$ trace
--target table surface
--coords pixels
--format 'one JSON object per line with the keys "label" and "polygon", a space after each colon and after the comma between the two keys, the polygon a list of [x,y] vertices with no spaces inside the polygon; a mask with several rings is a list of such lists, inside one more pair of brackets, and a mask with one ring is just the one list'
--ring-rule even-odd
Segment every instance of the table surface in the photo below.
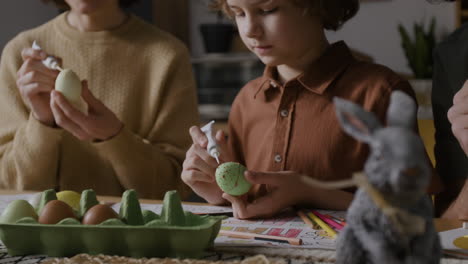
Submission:
{"label": "table surface", "polygon": [[[462,222],[458,220],[454,219],[450,219],[434,218],[434,224],[436,228],[439,232],[462,227]],[[121,201],[121,197],[109,196],[98,196],[99,200],[112,203]],[[36,192],[20,191],[4,190],[0,190],[0,195],[9,195],[25,193],[34,193]],[[163,202],[161,200],[139,199],[140,203],[145,203],[152,204],[150,203],[158,204]],[[183,202],[185,204],[206,205],[208,204],[199,203],[187,202]]]}
{"label": "table surface", "polygon": [[[0,263],[39,263],[45,259],[45,256],[35,256],[13,257],[8,256],[6,252],[6,248],[0,244]],[[462,222],[458,220],[450,219],[445,219],[435,218],[434,223],[437,231],[439,232],[448,230],[458,228],[462,226]],[[236,254],[228,253],[216,252],[206,256],[208,261],[211,258],[212,261],[219,260],[231,260],[235,259],[242,260],[247,256],[244,254]],[[122,197],[106,196],[98,196],[98,200],[113,203],[120,202]],[[0,190],[0,195],[10,195],[19,194],[36,193],[34,192],[23,192],[4,190]],[[163,201],[159,200],[139,199],[140,203],[144,203],[151,204],[151,203],[158,204]],[[287,263],[303,263],[303,261],[297,259],[291,258],[293,259],[288,259]],[[205,204],[199,203],[183,202],[186,204],[207,205]],[[265,253],[261,250],[259,250],[260,255]],[[305,261],[308,263],[313,263],[315,262]],[[312,251],[308,250],[309,254]]]}

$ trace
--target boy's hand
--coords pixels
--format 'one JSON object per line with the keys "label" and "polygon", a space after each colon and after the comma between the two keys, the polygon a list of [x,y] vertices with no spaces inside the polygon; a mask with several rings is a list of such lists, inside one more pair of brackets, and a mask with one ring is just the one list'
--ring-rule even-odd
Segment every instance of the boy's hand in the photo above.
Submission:
{"label": "boy's hand", "polygon": [[117,135],[121,130],[123,126],[122,122],[118,119],[116,115],[99,100],[93,96],[91,92],[88,88],[87,81],[82,81],[82,97],[88,105],[88,115],[85,114],[73,107],[61,93],[57,91],[52,91],[51,96],[50,105],[57,124],[59,126],[66,130],[81,140],[86,141],[105,141]]}
{"label": "boy's hand", "polygon": [[260,172],[246,171],[245,174],[246,179],[253,184],[266,184],[270,189],[266,195],[258,198],[250,203],[246,201],[245,197],[241,196],[235,197],[223,192],[222,197],[232,203],[234,217],[240,219],[264,217],[270,217],[278,213],[283,209],[296,204],[303,200],[307,193],[311,191],[311,188],[305,185],[301,180],[302,174],[294,172]]}
{"label": "boy's hand", "polygon": [[53,114],[50,105],[50,94],[53,89],[54,91],[55,81],[59,73],[58,71],[49,69],[43,65],[42,60],[47,57],[46,52],[35,50],[31,48],[26,48],[22,50],[21,55],[24,61],[17,73],[17,85],[24,102],[31,110],[33,117],[45,125],[52,127],[55,123]]}
{"label": "boy's hand", "polygon": [[[181,176],[182,180],[197,194],[212,204],[222,204],[226,202],[221,196],[222,192],[215,180],[215,172],[218,165],[214,157],[210,156],[206,149],[208,143],[208,139],[198,126],[193,126],[189,130],[193,143],[189,150],[187,151],[186,158],[183,164],[183,170]],[[216,140],[220,154],[220,163],[232,160],[231,159],[227,151],[226,137],[221,130],[216,133]]]}
{"label": "boy's hand", "polygon": [[466,81],[461,90],[454,95],[453,102],[453,106],[448,110],[447,116],[452,126],[452,131],[466,155],[468,155],[468,81]]}

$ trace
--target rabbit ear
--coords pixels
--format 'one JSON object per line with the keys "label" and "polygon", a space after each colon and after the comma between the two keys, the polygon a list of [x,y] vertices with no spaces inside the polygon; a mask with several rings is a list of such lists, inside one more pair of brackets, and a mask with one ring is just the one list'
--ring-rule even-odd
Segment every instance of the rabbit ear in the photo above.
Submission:
{"label": "rabbit ear", "polygon": [[363,142],[371,143],[374,131],[381,127],[379,120],[375,116],[375,115],[366,111],[358,105],[346,100],[335,97],[333,99],[336,109],[338,118],[341,125],[345,132],[352,136],[356,139]]}
{"label": "rabbit ear", "polygon": [[398,90],[391,93],[390,104],[387,113],[387,126],[396,126],[405,127],[411,129],[413,129],[416,118],[416,112],[417,108],[414,100],[410,96],[403,92]]}

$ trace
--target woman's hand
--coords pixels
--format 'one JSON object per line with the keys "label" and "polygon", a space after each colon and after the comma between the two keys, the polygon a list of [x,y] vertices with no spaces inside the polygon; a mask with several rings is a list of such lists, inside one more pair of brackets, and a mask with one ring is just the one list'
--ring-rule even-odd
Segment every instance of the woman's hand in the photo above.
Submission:
{"label": "woman's hand", "polygon": [[50,94],[53,89],[54,91],[55,81],[59,73],[58,71],[49,69],[42,64],[42,60],[46,58],[47,56],[45,52],[28,48],[22,50],[21,55],[24,61],[17,73],[17,85],[24,102],[31,110],[33,117],[45,125],[52,127],[55,125],[54,117],[50,105]]}
{"label": "woman's hand", "polygon": [[[221,197],[222,193],[215,180],[215,172],[218,165],[217,161],[212,156],[211,157],[206,149],[208,143],[208,139],[198,126],[193,126],[189,130],[193,143],[189,150],[187,151],[186,158],[183,164],[183,170],[181,176],[182,180],[198,195],[203,198],[208,202],[212,204],[222,204],[227,202]],[[215,139],[220,153],[220,163],[233,160],[227,152],[227,145],[226,138],[223,132],[221,130],[216,133]]]}
{"label": "woman's hand", "polygon": [[66,130],[81,140],[86,141],[104,141],[112,138],[120,132],[123,126],[122,122],[118,119],[116,115],[99,100],[95,97],[92,94],[88,87],[87,81],[82,81],[82,97],[88,105],[88,115],[85,114],[73,107],[63,95],[59,92],[54,90],[51,94],[50,106],[57,125]]}
{"label": "woman's hand", "polygon": [[453,106],[448,110],[447,116],[452,126],[452,131],[466,155],[468,155],[468,81],[466,81],[461,90],[454,95],[453,102]]}
{"label": "woman's hand", "polygon": [[234,216],[239,219],[254,218],[263,217],[267,218],[276,214],[285,208],[299,203],[305,201],[309,192],[313,191],[313,189],[305,184],[301,179],[303,175],[295,172],[260,172],[246,171],[245,174],[246,179],[253,184],[266,184],[270,190],[264,195],[248,203],[245,196],[232,196],[226,193],[223,193],[222,197],[231,202],[233,208]]}

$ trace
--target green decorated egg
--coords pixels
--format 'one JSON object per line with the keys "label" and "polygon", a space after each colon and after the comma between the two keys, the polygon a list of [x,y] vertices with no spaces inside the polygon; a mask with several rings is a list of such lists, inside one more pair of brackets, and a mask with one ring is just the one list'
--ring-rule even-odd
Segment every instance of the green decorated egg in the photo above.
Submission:
{"label": "green decorated egg", "polygon": [[238,163],[234,162],[228,162],[220,165],[217,169],[215,174],[216,178],[216,181],[218,185],[224,192],[234,196],[239,196],[244,194],[248,192],[251,187],[251,183],[246,180],[244,176],[244,172],[246,171],[246,167]]}

